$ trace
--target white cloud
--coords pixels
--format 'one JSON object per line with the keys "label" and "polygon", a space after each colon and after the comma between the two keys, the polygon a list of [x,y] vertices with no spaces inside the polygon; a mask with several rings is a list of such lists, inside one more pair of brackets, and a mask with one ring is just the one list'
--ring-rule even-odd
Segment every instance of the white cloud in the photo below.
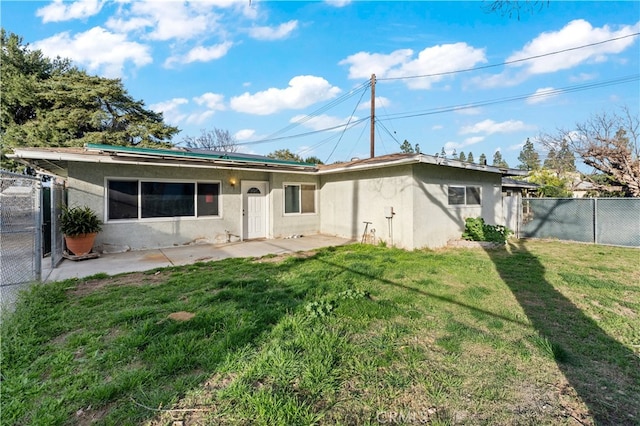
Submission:
{"label": "white cloud", "polygon": [[104,3],[102,0],[80,0],[72,2],[64,2],[61,0],[54,0],[53,2],[41,8],[36,11],[36,16],[41,17],[43,23],[52,22],[57,22],[66,21],[74,19],[83,19],[95,15],[99,13]]}
{"label": "white cloud", "polygon": [[298,109],[306,107],[315,103],[331,99],[338,95],[341,91],[338,87],[332,86],[323,78],[308,75],[301,75],[291,79],[287,88],[282,89],[272,88],[253,94],[246,92],[242,95],[231,98],[230,103],[233,110],[246,113],[261,115],[268,115],[286,109]]}
{"label": "white cloud", "polygon": [[570,77],[569,80],[572,82],[583,82],[593,80],[597,78],[599,76],[595,73],[584,73],[584,72]]}
{"label": "white cloud", "polygon": [[379,77],[385,76],[388,70],[395,66],[405,63],[413,54],[412,49],[400,49],[389,54],[385,54],[362,52],[357,53],[349,56],[338,63],[340,65],[349,65],[349,79],[369,79],[372,73]]}
{"label": "white cloud", "polygon": [[470,137],[465,139],[462,144],[462,146],[467,146],[475,144],[481,142],[486,139],[484,136],[473,136],[475,137]]}
{"label": "white cloud", "polygon": [[467,126],[462,127],[459,133],[462,134],[468,134],[483,133],[488,135],[498,133],[507,133],[533,129],[532,126],[527,125],[523,122],[518,120],[510,120],[502,122],[496,122],[487,118],[486,120]]}
{"label": "white cloud", "polygon": [[262,40],[278,40],[283,39],[289,36],[298,26],[298,20],[292,20],[275,27],[262,26],[256,27],[252,27],[249,31],[249,36],[255,39]]}
{"label": "white cloud", "polygon": [[248,140],[255,139],[256,131],[253,129],[242,129],[238,131],[233,135],[236,140],[241,141],[246,141]]}
{"label": "white cloud", "polygon": [[170,57],[165,60],[164,66],[168,68],[174,67],[177,64],[187,64],[195,62],[207,62],[218,59],[226,55],[233,44],[232,42],[224,42],[219,44],[207,47],[203,46],[198,46],[193,48],[184,55],[175,55]]}
{"label": "white cloud", "polygon": [[149,108],[154,111],[163,113],[164,120],[169,123],[175,125],[180,123],[187,118],[187,115],[180,111],[180,106],[188,103],[189,101],[185,98],[173,98],[173,99],[166,101],[150,105]]}
{"label": "white cloud", "polygon": [[358,120],[358,117],[350,117],[342,118],[323,114],[309,118],[307,115],[296,115],[290,119],[290,123],[299,123],[302,125],[313,130],[319,130],[332,129],[335,131],[339,131],[343,130],[343,126],[347,125],[347,123]]}
{"label": "white cloud", "polygon": [[339,8],[342,7],[349,5],[352,1],[353,0],[325,0],[325,3],[331,6]]}
{"label": "white cloud", "polygon": [[485,49],[478,49],[463,43],[453,43],[424,48],[414,59],[414,52],[410,49],[397,50],[388,55],[376,53],[360,52],[350,56],[339,62],[339,65],[349,65],[349,78],[356,79],[369,78],[372,72],[379,78],[400,78],[430,75],[430,77],[411,78],[403,80],[410,89],[429,89],[433,83],[443,80],[450,72],[473,67],[480,63],[486,63]]}
{"label": "white cloud", "polygon": [[187,116],[185,120],[186,124],[201,124],[207,121],[210,117],[214,115],[215,111],[213,110],[207,110],[205,111],[192,113]]}
{"label": "white cloud", "polygon": [[[568,23],[564,28],[554,32],[544,32],[528,43],[519,51],[508,57],[507,62],[546,54],[552,51],[558,51],[601,42],[611,39],[630,35],[640,30],[640,21],[634,25],[626,25],[617,30],[613,30],[607,25],[595,29],[588,21],[578,19]],[[574,50],[555,55],[545,56],[537,59],[515,63],[510,67],[522,67],[528,75],[549,73],[572,68],[587,61],[600,62],[606,61],[608,55],[620,53],[635,43],[636,37],[628,37],[623,39]]]}
{"label": "white cloud", "polygon": [[434,125],[430,128],[433,130],[440,130],[444,128],[444,126],[442,125]]}
{"label": "white cloud", "polygon": [[113,17],[107,21],[107,26],[114,31],[127,31],[140,30],[145,27],[150,27],[151,31],[146,36],[150,39],[164,41],[174,39],[184,40],[191,39],[217,27],[219,17],[212,11],[214,4],[203,2],[190,2],[145,0],[127,3],[127,7],[121,7],[119,17]]}
{"label": "white cloud", "polygon": [[[385,108],[391,105],[391,101],[388,98],[380,96],[380,97],[376,96],[375,99],[375,104],[376,108]],[[370,101],[365,101],[360,104],[357,108],[359,110],[365,110],[370,109],[371,103]]]}
{"label": "white cloud", "polygon": [[212,110],[225,110],[224,99],[224,95],[220,94],[216,94],[211,92],[207,92],[200,96],[192,98],[199,105],[204,105],[208,108]]}
{"label": "white cloud", "polygon": [[444,148],[447,155],[451,155],[455,149],[458,153],[462,148],[472,145],[476,144],[485,140],[485,136],[474,136],[466,138],[461,142],[456,142],[450,141],[445,143]]}
{"label": "white cloud", "polygon": [[542,88],[536,90],[535,94],[526,99],[526,103],[532,105],[542,103],[550,99],[558,96],[558,91],[552,87],[548,87]]}
{"label": "white cloud", "polygon": [[95,27],[87,31],[71,36],[70,32],[64,32],[34,43],[34,47],[41,50],[47,57],[54,57],[58,56],[71,59],[77,64],[85,66],[90,72],[101,73],[108,77],[122,77],[125,62],[132,62],[137,68],[146,65],[152,62],[149,46],[127,40],[126,35],[112,33],[100,27]]}

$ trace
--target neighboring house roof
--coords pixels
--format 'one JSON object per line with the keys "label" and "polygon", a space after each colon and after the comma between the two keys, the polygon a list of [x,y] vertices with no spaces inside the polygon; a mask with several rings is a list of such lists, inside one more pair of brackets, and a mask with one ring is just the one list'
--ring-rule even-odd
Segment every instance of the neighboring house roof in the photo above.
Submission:
{"label": "neighboring house roof", "polygon": [[503,177],[502,180],[502,187],[506,188],[525,189],[534,190],[539,189],[540,185],[526,181]]}
{"label": "neighboring house roof", "polygon": [[405,154],[401,153],[328,165],[318,165],[280,160],[262,156],[238,153],[229,153],[187,148],[162,149],[92,144],[88,144],[83,148],[15,148],[8,157],[25,162],[60,176],[66,176],[67,162],[89,162],[110,164],[165,165],[181,167],[228,168],[319,174],[325,174],[349,171],[354,171],[399,165],[420,163],[500,174],[504,176],[525,176],[527,171],[501,168],[422,154]]}

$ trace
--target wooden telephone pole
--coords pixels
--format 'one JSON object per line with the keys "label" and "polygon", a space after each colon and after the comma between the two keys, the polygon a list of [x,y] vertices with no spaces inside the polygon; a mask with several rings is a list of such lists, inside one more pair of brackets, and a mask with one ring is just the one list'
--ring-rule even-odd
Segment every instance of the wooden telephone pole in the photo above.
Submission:
{"label": "wooden telephone pole", "polygon": [[375,74],[371,74],[371,107],[370,130],[370,157],[373,158],[375,157],[375,92],[376,78]]}

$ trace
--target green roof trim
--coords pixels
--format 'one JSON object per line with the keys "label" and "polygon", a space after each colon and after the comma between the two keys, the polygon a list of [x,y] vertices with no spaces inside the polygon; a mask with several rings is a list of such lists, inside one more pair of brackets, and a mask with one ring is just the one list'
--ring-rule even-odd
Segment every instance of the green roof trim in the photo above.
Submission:
{"label": "green roof trim", "polygon": [[315,164],[274,159],[266,157],[258,158],[250,158],[219,153],[211,154],[166,149],[135,147],[98,144],[87,143],[84,148],[91,150],[98,150],[118,153],[119,152],[145,155],[164,156],[169,156],[179,158],[188,158],[212,160],[224,160],[242,163],[270,164],[287,166],[308,167],[316,167]]}

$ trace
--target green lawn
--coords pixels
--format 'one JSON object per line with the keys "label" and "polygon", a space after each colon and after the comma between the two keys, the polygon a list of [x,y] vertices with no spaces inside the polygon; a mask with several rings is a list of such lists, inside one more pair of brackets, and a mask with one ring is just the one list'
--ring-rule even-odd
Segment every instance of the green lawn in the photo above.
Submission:
{"label": "green lawn", "polygon": [[37,286],[22,298],[14,314],[1,318],[1,425],[95,424],[263,424],[267,425],[356,424],[586,424],[611,425],[640,424],[640,250],[543,241],[514,241],[505,250],[457,249],[412,252],[357,244],[284,258],[234,259],[111,277],[101,276]]}

